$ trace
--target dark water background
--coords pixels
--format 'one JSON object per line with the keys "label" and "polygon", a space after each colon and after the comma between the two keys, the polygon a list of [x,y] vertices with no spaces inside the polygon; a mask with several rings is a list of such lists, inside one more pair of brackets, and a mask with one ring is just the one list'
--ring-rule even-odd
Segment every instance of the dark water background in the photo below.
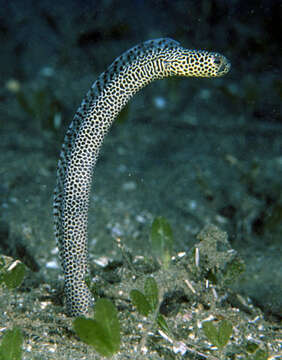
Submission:
{"label": "dark water background", "polygon": [[56,259],[52,219],[52,194],[55,183],[56,166],[64,134],[82,98],[95,79],[115,58],[132,46],[147,39],[169,37],[179,41],[184,47],[218,51],[231,60],[232,71],[223,79],[182,79],[158,81],[136,95],[130,103],[127,113],[113,127],[105,142],[96,170],[90,213],[89,235],[91,256],[102,255],[115,256],[112,239],[118,235],[134,253],[144,253],[148,247],[148,232],[153,218],[157,215],[165,216],[171,223],[175,236],[175,251],[189,250],[195,241],[195,235],[208,223],[213,223],[227,231],[232,247],[239,251],[246,264],[246,274],[237,288],[252,299],[269,317],[279,321],[282,313],[282,270],[281,266],[282,196],[281,176],[282,172],[282,122],[281,109],[282,87],[281,66],[282,6],[280,1],[211,0],[191,1],[108,1],[8,1],[0,0],[0,158],[0,207],[1,211],[0,248],[2,253],[25,259],[31,269],[39,271],[35,277],[34,286],[41,281],[55,285],[60,272],[55,263]]}

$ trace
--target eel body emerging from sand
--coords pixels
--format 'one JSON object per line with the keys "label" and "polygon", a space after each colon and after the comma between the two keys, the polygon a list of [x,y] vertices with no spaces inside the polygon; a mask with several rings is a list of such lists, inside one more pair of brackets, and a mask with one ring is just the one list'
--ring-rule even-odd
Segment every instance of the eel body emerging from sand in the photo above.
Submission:
{"label": "eel body emerging from sand", "polygon": [[88,207],[93,170],[105,135],[121,110],[136,92],[154,80],[173,76],[210,77],[219,77],[224,75],[230,70],[230,64],[224,56],[217,53],[198,50],[191,50],[183,48],[179,42],[166,38],[145,41],[125,52],[112,63],[105,72],[100,75],[89,90],[76,113],[67,131],[62,148],[57,173],[57,181],[54,196],[55,235],[57,242],[61,264],[64,273],[67,310],[70,316],[76,316],[87,313],[93,302],[92,296],[85,282],[85,278],[88,273],[87,236]]}

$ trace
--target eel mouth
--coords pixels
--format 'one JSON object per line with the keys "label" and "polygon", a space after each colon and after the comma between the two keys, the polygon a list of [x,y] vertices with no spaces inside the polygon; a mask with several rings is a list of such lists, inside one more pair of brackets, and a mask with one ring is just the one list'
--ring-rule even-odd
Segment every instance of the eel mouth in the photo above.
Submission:
{"label": "eel mouth", "polygon": [[226,74],[230,71],[231,65],[231,63],[227,60],[228,59],[222,56],[222,62],[218,70],[218,72],[221,76]]}

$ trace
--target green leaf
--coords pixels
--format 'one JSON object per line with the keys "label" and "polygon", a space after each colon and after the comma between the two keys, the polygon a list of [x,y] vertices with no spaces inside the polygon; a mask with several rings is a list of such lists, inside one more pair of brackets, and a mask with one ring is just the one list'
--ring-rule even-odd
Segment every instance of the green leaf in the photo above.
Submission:
{"label": "green leaf", "polygon": [[22,333],[20,329],[16,327],[15,327],[11,330],[9,330],[5,332],[0,348],[0,359],[7,360],[19,360],[21,359],[22,349],[23,338]]}
{"label": "green leaf", "polygon": [[74,329],[81,340],[85,342],[86,344],[91,345],[95,348],[95,350],[103,356],[110,357],[115,353],[119,351],[120,345],[120,327],[119,323],[116,309],[112,302],[106,299],[99,299],[96,304],[95,312],[95,316],[94,320],[81,317],[76,318],[73,322]]}
{"label": "green leaf", "polygon": [[157,319],[157,323],[161,329],[163,331],[168,335],[170,335],[170,331],[167,323],[164,317],[160,314],[158,314]]}
{"label": "green leaf", "polygon": [[228,342],[232,333],[232,325],[229,321],[225,320],[224,320],[220,322],[218,329],[217,328],[212,322],[213,321],[206,321],[202,323],[203,330],[209,341],[214,345],[219,348],[223,348]]}
{"label": "green leaf", "polygon": [[[9,289],[13,289],[19,286],[22,282],[24,278],[25,274],[25,266],[23,263],[19,262],[14,262],[14,263],[10,265],[6,272],[3,274],[3,278],[2,278],[5,284]],[[16,264],[15,265],[15,266],[12,265]]]}
{"label": "green leaf", "polygon": [[173,236],[171,227],[167,220],[163,217],[156,217],[152,224],[151,233],[151,237],[152,249],[156,257],[162,262],[165,267],[168,267],[172,251],[173,243]]}
{"label": "green leaf", "polygon": [[108,334],[111,343],[113,344],[113,348],[117,351],[119,350],[120,342],[120,326],[117,311],[115,306],[110,300],[106,299],[101,299],[97,301],[95,313],[95,320],[102,324]]}
{"label": "green leaf", "polygon": [[132,289],[130,293],[130,297],[133,304],[136,306],[137,310],[141,315],[146,316],[153,310],[150,304],[144,294],[139,291],[135,289]]}
{"label": "green leaf", "polygon": [[202,323],[203,330],[206,336],[211,343],[217,347],[221,347],[220,346],[218,339],[218,333],[217,329],[213,323],[211,322],[213,321],[206,321]]}
{"label": "green leaf", "polygon": [[223,320],[222,322],[221,320],[218,330],[218,341],[220,345],[220,347],[225,347],[228,342],[232,333],[232,325],[229,321],[225,320]]}
{"label": "green leaf", "polygon": [[145,296],[150,305],[150,306],[152,310],[156,310],[158,305],[159,300],[158,297],[158,287],[156,282],[154,278],[150,277],[148,277],[145,282],[144,289]]}
{"label": "green leaf", "polygon": [[74,328],[77,334],[83,342],[94,347],[97,352],[103,356],[110,357],[114,352],[112,347],[110,341],[107,336],[108,335],[103,326],[95,320],[91,319],[82,318],[78,318],[73,321]]}

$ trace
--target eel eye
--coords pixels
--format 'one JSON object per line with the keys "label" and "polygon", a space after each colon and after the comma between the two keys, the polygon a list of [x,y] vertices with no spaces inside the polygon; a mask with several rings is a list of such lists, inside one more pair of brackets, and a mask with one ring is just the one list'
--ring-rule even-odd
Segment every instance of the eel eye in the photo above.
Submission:
{"label": "eel eye", "polygon": [[217,55],[214,57],[214,64],[219,65],[221,64],[221,57]]}

